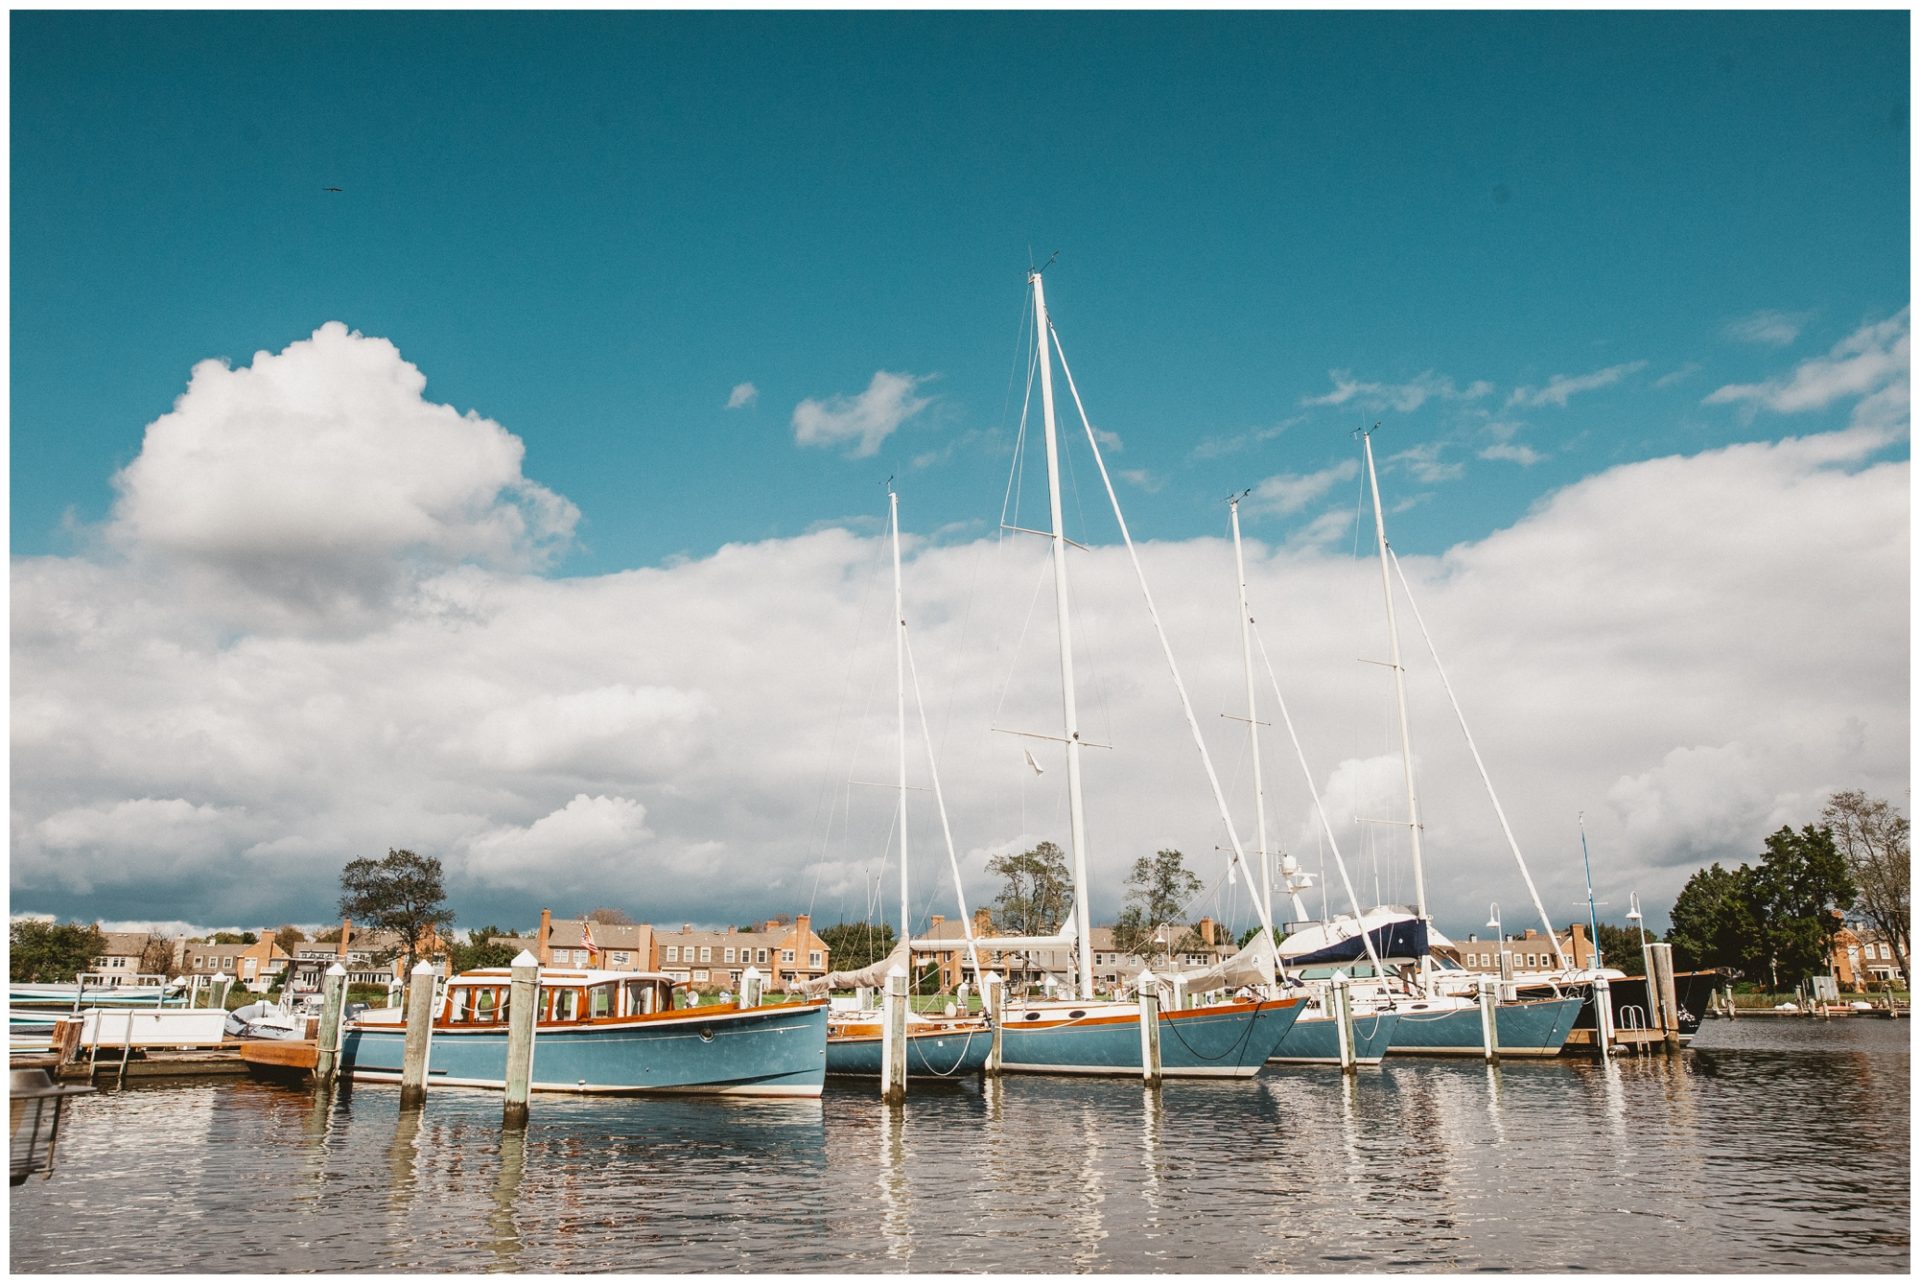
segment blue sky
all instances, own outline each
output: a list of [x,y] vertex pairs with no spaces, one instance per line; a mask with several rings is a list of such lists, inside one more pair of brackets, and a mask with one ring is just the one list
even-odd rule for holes
[[[1904,14],[873,15],[20,13],[13,17],[13,548],[63,550],[63,514],[97,523],[143,426],[171,405],[194,361],[279,349],[331,319],[392,340],[429,378],[429,397],[497,420],[527,443],[526,472],[579,504],[585,518],[563,571],[589,574],[870,512],[881,480],[947,451],[912,487],[932,527],[992,514],[1018,397],[1008,398],[1028,254],[1059,252],[1050,300],[1096,421],[1125,443],[1115,466],[1151,474],[1131,500],[1141,532],[1170,536],[1220,529],[1219,497],[1277,473],[1309,471],[1352,456],[1346,429],[1384,418],[1383,453],[1428,446],[1467,474],[1397,526],[1402,547],[1434,549],[1510,522],[1547,489],[1613,463],[1773,432],[1702,396],[1761,376],[1782,348],[1819,350],[1907,299],[1907,23]],[[930,402],[870,459],[795,447],[790,416],[802,399],[858,394],[877,370],[916,374]],[[1303,405],[1334,390],[1329,371],[1396,388],[1428,375],[1494,392],[1413,408]],[[1508,407],[1513,391],[1624,367],[1615,384],[1556,405]],[[1476,459],[1489,416],[1540,458],[1532,466]],[[1730,328],[1761,314],[1786,317],[1792,345],[1740,340]],[[1287,423],[1287,431],[1232,453],[1196,458],[1196,447]],[[750,408],[724,409],[741,382],[758,391]]]
[[[1810,822],[1835,788],[1908,801],[1910,22],[1908,14],[507,14],[19,12],[11,15],[12,904],[17,909],[208,925],[322,918],[343,860],[400,845],[445,855],[463,920],[528,923],[537,898],[563,913],[614,900],[656,921],[730,922],[781,911],[859,917],[886,846],[828,851],[819,807],[889,476],[900,486],[930,681],[948,687],[963,867],[978,904],[990,853],[1060,834],[1002,739],[961,746],[1000,717],[998,659],[974,655],[982,600],[1017,621],[1027,599],[979,590],[1021,411],[1027,264],[1050,257],[1048,301],[1138,536],[1156,540],[1165,607],[1208,717],[1241,697],[1221,551],[1226,495],[1247,489],[1255,599],[1280,603],[1318,793],[1365,817],[1392,805],[1398,747],[1380,720],[1378,573],[1365,564],[1353,428],[1376,422],[1391,529],[1521,831],[1554,854],[1540,877],[1559,915],[1578,887],[1577,814],[1620,904],[1634,887],[1656,917],[1695,865],[1752,859],[1773,827]],[[1210,853],[1223,839],[1153,754],[1129,767],[1118,751],[1100,789],[1096,913],[1115,913],[1131,841]],[[1423,735],[1435,857],[1501,845],[1485,814],[1448,808],[1478,777]],[[1081,459],[1091,640],[1124,636],[1103,595],[1129,596]],[[1107,657],[1113,726],[1147,744],[1166,730],[1132,674],[1151,654]],[[1512,886],[1435,874],[1449,931]],[[1304,796],[1276,803],[1291,851],[1317,843]],[[1452,717],[1429,688],[1416,721],[1436,734]]]

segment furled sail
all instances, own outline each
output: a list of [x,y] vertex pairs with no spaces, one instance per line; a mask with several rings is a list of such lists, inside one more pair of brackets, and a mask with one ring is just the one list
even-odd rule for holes
[[830,972],[818,978],[799,982],[790,989],[814,998],[836,989],[852,989],[862,987],[884,989],[887,974],[896,967],[909,972],[910,948],[908,942],[902,940],[889,955],[863,968]]
[[1233,955],[1213,965],[1181,972],[1170,972],[1161,980],[1182,980],[1191,994],[1248,985],[1268,985],[1275,980],[1276,952],[1271,936],[1264,932],[1256,932],[1246,945]]

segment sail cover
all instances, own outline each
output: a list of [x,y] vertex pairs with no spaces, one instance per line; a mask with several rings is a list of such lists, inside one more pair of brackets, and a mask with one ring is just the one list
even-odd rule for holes
[[830,972],[818,978],[800,982],[791,989],[813,998],[833,990],[866,987],[883,990],[887,974],[896,966],[909,973],[910,945],[904,939],[885,957],[861,969]]
[[1178,979],[1184,981],[1189,991],[1197,993],[1246,985],[1264,985],[1274,981],[1276,951],[1271,937],[1266,932],[1256,932],[1246,945],[1233,955],[1211,966],[1180,972],[1168,973],[1164,980]]

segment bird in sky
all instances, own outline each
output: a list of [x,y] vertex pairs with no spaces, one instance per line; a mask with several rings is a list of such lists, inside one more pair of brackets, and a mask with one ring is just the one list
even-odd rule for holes
[[343,189],[337,186],[328,186],[323,188],[323,191],[336,193],[344,191]]

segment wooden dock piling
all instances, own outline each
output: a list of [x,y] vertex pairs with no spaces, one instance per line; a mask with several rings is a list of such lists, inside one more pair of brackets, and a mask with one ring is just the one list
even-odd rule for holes
[[1336,1030],[1340,1068],[1345,1073],[1355,1073],[1358,1067],[1350,980],[1344,972],[1336,972],[1331,981],[1331,998]]
[[318,1034],[318,1047],[314,1073],[315,1084],[323,1086],[331,1084],[337,1073],[338,1054],[341,1046],[341,1031],[346,985],[346,968],[337,961],[325,971],[322,988],[323,1002]]
[[904,1104],[906,1096],[907,1062],[907,974],[903,968],[897,965],[886,974],[882,1007],[883,1043],[882,1052],[881,1097],[889,1105]]
[[1593,983],[1593,1001],[1595,1017],[1595,1043],[1603,1062],[1613,1056],[1615,1036],[1610,989],[1610,983],[1604,975],[1596,974]]
[[1162,1081],[1162,1059],[1159,1023],[1159,998],[1156,979],[1150,970],[1143,969],[1136,981],[1138,997],[1143,1081],[1148,1087],[1159,1087]]
[[522,1129],[527,1125],[538,998],[538,962],[530,952],[524,950],[512,961],[508,1013],[509,1024],[504,1087],[503,1128]]
[[981,977],[982,1006],[989,1019],[991,1032],[991,1052],[983,1069],[984,1076],[991,1078],[1000,1075],[1002,1063],[1004,1016],[1004,981],[996,972],[986,972]]
[[409,972],[400,1097],[400,1108],[405,1109],[424,1105],[429,1061],[435,972],[432,965],[423,959]]
[[1497,1011],[1498,981],[1491,976],[1481,976],[1477,981],[1478,999],[1480,1009],[1484,1057],[1489,1064],[1496,1063],[1499,1057]]

